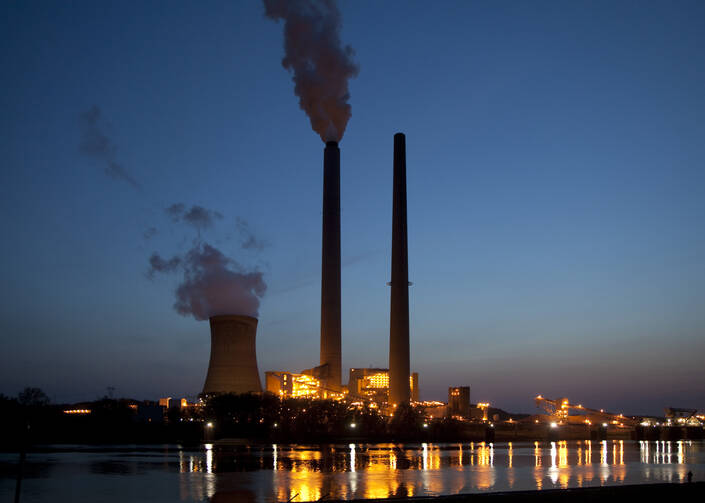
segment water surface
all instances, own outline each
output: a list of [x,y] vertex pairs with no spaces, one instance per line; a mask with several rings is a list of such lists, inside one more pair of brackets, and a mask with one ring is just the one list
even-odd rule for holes
[[[188,501],[239,502],[315,501],[321,499],[383,498],[402,495],[415,496],[684,481],[689,470],[693,472],[694,480],[705,480],[705,444],[701,441],[655,442],[607,441],[568,441],[563,442],[511,443],[467,443],[288,445],[266,444],[220,450],[209,444],[193,451],[177,445],[104,447],[68,446],[51,446],[28,455],[25,467],[21,502],[41,503],[63,500],[77,502],[171,502]],[[15,486],[16,454],[0,454],[0,500],[11,502]]]

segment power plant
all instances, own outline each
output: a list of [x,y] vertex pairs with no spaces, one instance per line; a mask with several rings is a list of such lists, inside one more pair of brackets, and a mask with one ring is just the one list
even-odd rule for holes
[[327,141],[324,152],[322,231],[321,318],[320,331],[320,366],[299,372],[277,371],[266,371],[266,390],[282,396],[329,398],[339,399],[349,395],[349,399],[362,400],[388,405],[390,410],[400,404],[418,400],[418,373],[410,373],[407,225],[406,198],[406,170],[405,135],[398,132],[394,137],[393,170],[394,174],[393,199],[391,304],[390,308],[389,369],[351,369],[347,386],[342,385],[341,326],[341,240],[340,217],[340,150],[336,141]]
[[[266,390],[283,397],[344,398],[373,402],[391,410],[398,405],[419,399],[418,374],[410,371],[407,222],[406,197],[406,158],[404,134],[397,132],[394,136],[393,174],[392,249],[389,354],[389,369],[351,369],[348,385],[342,386],[341,322],[341,238],[340,215],[340,150],[336,141],[327,141],[324,151],[323,178],[321,287],[320,361],[318,366],[298,372],[280,371],[266,371]],[[255,343],[257,319],[249,316],[228,315],[211,317],[211,356],[203,394],[262,392],[257,364]]]
[[[319,366],[299,371],[266,371],[266,390],[282,398],[299,398],[344,400],[351,406],[376,408],[383,414],[391,416],[400,405],[411,403],[422,410],[427,418],[452,418],[463,423],[468,435],[484,436],[485,440],[532,438],[571,438],[580,439],[629,438],[634,435],[640,438],[658,438],[690,433],[672,432],[680,428],[702,428],[705,418],[694,409],[667,408],[666,419],[626,416],[584,407],[565,398],[551,400],[537,395],[536,402],[547,414],[512,415],[498,409],[492,409],[489,402],[471,403],[469,386],[449,387],[447,403],[419,400],[419,374],[410,370],[409,289],[405,134],[396,133],[393,144],[393,193],[390,314],[389,368],[350,368],[347,386],[342,384],[341,323],[341,238],[340,215],[340,152],[337,142],[327,141],[324,152],[322,231],[320,355]],[[256,333],[258,320],[252,316],[225,315],[210,317],[211,353],[203,394],[232,393],[261,393],[262,389],[256,357]],[[63,412],[79,414],[89,413],[82,408]]]
[[209,365],[203,390],[203,394],[224,393],[238,393],[261,392],[262,390],[257,364],[255,339],[258,320],[250,316],[236,315],[220,315],[209,318],[211,334],[211,351]]

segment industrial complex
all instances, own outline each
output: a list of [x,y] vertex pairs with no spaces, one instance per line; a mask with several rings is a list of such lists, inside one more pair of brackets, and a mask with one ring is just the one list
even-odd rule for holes
[[[369,402],[385,411],[391,411],[401,403],[419,402],[419,375],[410,371],[407,220],[406,201],[406,147],[404,134],[398,132],[394,137],[392,250],[390,327],[388,368],[350,368],[347,386],[342,381],[341,328],[341,254],[340,221],[340,150],[336,141],[327,141],[324,151],[324,175],[323,190],[320,358],[318,366],[299,371],[266,371],[265,390],[283,397],[301,397],[361,401]],[[257,318],[235,315],[210,317],[211,341],[211,354],[203,394],[262,392],[255,350]]]
[[550,438],[560,433],[561,438],[605,438],[608,433],[615,438],[630,438],[638,429],[645,438],[664,428],[697,428],[701,433],[705,418],[694,410],[670,408],[665,411],[665,418],[628,417],[623,414],[588,408],[564,398],[552,400],[539,395],[535,400],[540,413],[512,415],[491,407],[487,402],[471,404],[470,386],[449,387],[447,402],[433,401],[419,402],[419,374],[410,369],[408,256],[406,186],[406,149],[405,134],[396,133],[393,145],[393,198],[390,311],[389,355],[388,368],[349,368],[347,385],[342,382],[341,327],[341,243],[340,220],[340,150],[337,142],[328,141],[324,149],[323,178],[320,350],[318,365],[302,370],[266,370],[264,388],[260,381],[255,344],[258,319],[240,315],[215,316],[210,318],[211,340],[211,355],[203,392],[205,396],[222,393],[259,393],[266,391],[282,398],[329,399],[372,407],[390,417],[401,404],[410,404],[422,409],[427,418],[450,418],[483,428],[484,436],[513,438]]

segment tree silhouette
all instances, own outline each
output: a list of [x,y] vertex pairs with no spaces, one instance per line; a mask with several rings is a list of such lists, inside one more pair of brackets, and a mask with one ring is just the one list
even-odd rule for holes
[[50,401],[49,397],[39,388],[30,387],[26,387],[23,391],[18,394],[18,401],[22,406],[29,407],[42,407],[48,405]]

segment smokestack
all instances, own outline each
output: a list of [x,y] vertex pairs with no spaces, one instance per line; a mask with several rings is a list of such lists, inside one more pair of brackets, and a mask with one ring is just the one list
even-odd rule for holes
[[391,283],[390,336],[389,369],[390,404],[395,405],[410,402],[410,368],[408,276],[407,221],[405,135],[397,132],[394,137],[393,207],[392,250]]
[[218,393],[239,393],[262,392],[256,357],[256,348],[255,339],[258,320],[250,316],[236,315],[222,315],[210,317],[211,341],[211,352],[209,366],[203,390],[203,394]]
[[340,152],[337,142],[328,140],[324,152],[324,174],[322,232],[322,269],[321,292],[321,329],[320,364],[323,368],[321,377],[327,386],[336,390],[341,387],[341,264],[340,217]]

